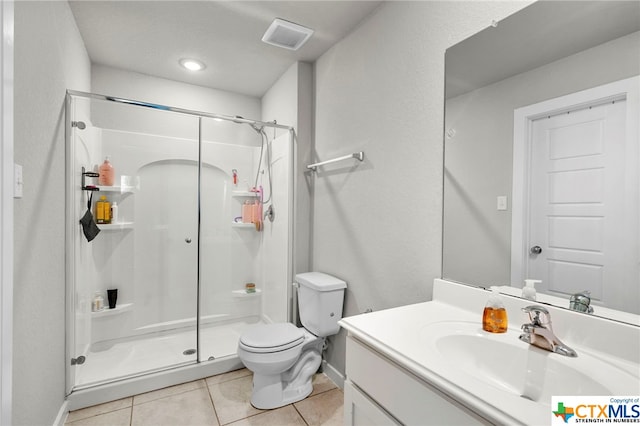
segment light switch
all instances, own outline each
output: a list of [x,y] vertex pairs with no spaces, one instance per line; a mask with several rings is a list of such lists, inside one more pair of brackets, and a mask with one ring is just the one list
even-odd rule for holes
[[23,198],[23,175],[22,166],[14,163],[14,198]]
[[498,196],[497,199],[497,210],[500,211],[506,211],[507,209],[507,196]]

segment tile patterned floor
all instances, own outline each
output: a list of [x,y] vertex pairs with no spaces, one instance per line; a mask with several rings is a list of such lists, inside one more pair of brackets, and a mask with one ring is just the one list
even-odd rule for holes
[[273,410],[259,410],[250,405],[250,399],[252,384],[252,372],[246,369],[235,371],[107,403],[70,412],[65,424],[71,426],[188,426],[205,425],[209,426],[228,425],[239,426],[262,425],[284,426],[293,425],[307,426],[322,425],[330,426],[343,424],[343,393],[323,374],[315,374],[313,381],[314,390],[307,399]]

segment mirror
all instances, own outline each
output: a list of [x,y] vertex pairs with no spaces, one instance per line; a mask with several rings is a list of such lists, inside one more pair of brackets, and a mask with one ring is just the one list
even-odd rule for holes
[[[539,1],[446,50],[443,279],[485,287],[499,285],[504,292],[520,297],[524,279],[539,279],[537,300],[568,308],[571,294],[590,289],[595,314],[640,325],[639,214],[638,82],[640,73],[640,3],[623,1]],[[607,139],[619,140],[615,153]]]

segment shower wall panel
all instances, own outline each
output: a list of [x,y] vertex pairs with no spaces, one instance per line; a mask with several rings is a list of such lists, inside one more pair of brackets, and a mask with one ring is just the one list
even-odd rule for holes
[[[252,229],[234,227],[235,219],[242,216],[242,203],[252,197],[238,197],[238,193],[244,193],[250,189],[257,167],[259,148],[234,145],[218,142],[204,141],[202,147],[203,168],[201,173],[200,288],[200,305],[202,318],[206,321],[207,317],[230,319],[244,317],[250,315],[260,317],[260,307],[250,298],[237,297],[245,288],[245,283],[256,282],[259,269],[258,259],[260,255],[260,236]],[[232,170],[236,170],[238,178],[237,186],[233,184]]]
[[118,303],[132,306],[131,310],[94,322],[93,342],[196,325],[198,250],[203,261],[200,266],[201,282],[201,319],[205,322],[259,314],[259,308],[233,297],[233,291],[243,288],[245,282],[255,281],[258,265],[254,260],[258,255],[259,246],[246,241],[247,234],[234,231],[230,225],[240,210],[232,196],[231,164],[241,175],[248,176],[255,170],[257,148],[212,142],[203,142],[200,236],[198,241],[198,158],[197,139],[183,139],[111,130],[103,130],[103,152],[109,152],[117,174],[135,186],[134,194],[123,198],[119,205],[120,221],[134,223],[132,231],[109,234],[100,245],[101,250],[94,259],[100,282],[98,290],[119,287]]

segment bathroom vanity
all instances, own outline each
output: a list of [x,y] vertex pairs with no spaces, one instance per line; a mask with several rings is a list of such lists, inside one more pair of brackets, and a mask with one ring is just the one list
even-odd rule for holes
[[349,379],[345,382],[344,389],[345,400],[344,404],[346,425],[369,425],[432,424],[436,425],[451,424],[471,425],[482,424],[490,424],[490,422],[441,391],[434,383],[415,374],[405,365],[387,356],[351,335],[347,339],[347,374]]
[[579,357],[570,358],[535,347],[519,340],[520,327],[528,318],[520,309],[536,303],[509,296],[502,297],[509,315],[509,329],[506,333],[496,334],[484,332],[481,325],[482,312],[490,291],[437,279],[434,283],[433,301],[345,318],[339,322],[348,332],[347,343],[344,418],[346,425],[384,425],[550,424],[552,414],[551,397],[579,395],[640,395],[640,327],[548,306],[556,335],[577,352]]

